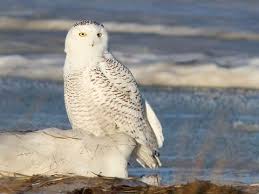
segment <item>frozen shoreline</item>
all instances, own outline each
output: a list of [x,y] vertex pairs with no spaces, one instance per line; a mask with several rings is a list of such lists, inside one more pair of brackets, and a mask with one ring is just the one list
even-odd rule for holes
[[[247,31],[234,31],[217,28],[200,27],[180,26],[165,25],[153,24],[145,24],[128,22],[124,22],[108,21],[103,23],[105,27],[109,32],[120,33],[148,34],[154,34],[162,36],[166,36],[195,37],[199,37],[216,38],[226,40],[244,40],[259,41],[259,34],[255,32]],[[9,17],[0,17],[0,30],[4,30],[35,31],[66,31],[71,28],[73,24],[77,22],[76,20],[62,19],[36,19],[30,20],[20,19]]]
[[[210,58],[201,54],[192,54],[172,55],[164,56],[148,54],[136,54],[126,55],[122,53],[114,53],[124,64],[132,64],[128,66],[134,75],[139,84],[146,86],[177,86],[223,88],[240,88],[259,89],[259,57],[252,58],[239,56],[227,57]],[[37,80],[42,80],[63,81],[63,74],[62,70],[64,61],[64,55],[42,54],[44,55],[33,55],[29,56],[19,55],[5,55],[0,56],[0,76],[5,77],[19,77]]]

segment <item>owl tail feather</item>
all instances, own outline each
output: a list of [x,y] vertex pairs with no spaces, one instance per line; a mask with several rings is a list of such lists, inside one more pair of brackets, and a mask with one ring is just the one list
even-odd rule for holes
[[135,151],[136,159],[139,164],[145,168],[156,168],[162,165],[159,159],[159,155],[158,152],[154,151],[153,151],[149,148],[143,145],[138,145],[138,146]]

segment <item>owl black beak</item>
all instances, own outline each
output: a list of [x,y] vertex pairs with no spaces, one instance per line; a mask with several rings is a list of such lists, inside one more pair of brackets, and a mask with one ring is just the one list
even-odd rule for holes
[[94,42],[90,45],[93,47],[94,47]]

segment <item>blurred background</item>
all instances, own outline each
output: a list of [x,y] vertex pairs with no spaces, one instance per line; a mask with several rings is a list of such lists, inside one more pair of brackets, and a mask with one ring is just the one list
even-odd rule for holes
[[231,0],[227,1],[219,0],[210,1],[206,0],[197,1],[189,0],[98,0],[94,1],[64,0],[8,0],[0,2],[0,131],[29,130],[36,130],[48,127],[70,128],[64,106],[62,69],[64,61],[64,40],[67,32],[74,22],[83,19],[90,19],[103,23],[110,35],[110,51],[122,62],[130,68],[141,87],[143,93],[155,110],[164,128],[165,144],[161,151],[161,156],[163,167],[155,171],[143,169],[136,165],[131,166],[130,175],[139,176],[145,174],[156,173],[161,176],[164,183],[174,183],[185,182],[196,178],[205,179],[221,182],[238,182],[253,183],[259,181],[259,52],[259,1],[253,0]]

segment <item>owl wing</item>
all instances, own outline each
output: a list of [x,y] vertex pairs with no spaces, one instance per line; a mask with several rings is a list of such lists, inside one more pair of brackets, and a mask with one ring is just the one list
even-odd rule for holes
[[117,130],[120,132],[123,132],[134,138],[137,142],[143,145],[146,145],[151,148],[156,149],[158,146],[158,144],[155,133],[146,119],[145,108],[143,104],[141,95],[134,78],[130,71],[124,66],[115,60],[113,59],[108,59],[100,62],[98,66],[91,69],[89,73],[91,93],[93,94],[94,98],[93,97],[96,108],[99,108],[105,118],[108,120],[114,121],[117,126]]
[[150,124],[155,134],[158,144],[158,145],[160,149],[163,145],[164,139],[163,132],[161,124],[152,108],[148,102],[148,101],[144,99],[145,103],[146,116],[147,116],[148,121]]
[[[155,134],[158,144],[159,148],[163,146],[164,138],[161,124],[152,108],[146,99],[142,97],[143,103],[145,107],[145,111],[147,119],[151,126]],[[104,54],[105,58],[108,59],[109,63],[112,63],[113,68],[120,68],[124,70],[123,74],[116,75],[119,76],[123,79],[127,79],[128,80],[124,83],[132,83],[132,77],[134,80],[133,76],[129,76],[123,77],[123,75],[127,74],[131,74],[131,72],[125,66],[121,67],[119,63],[118,65],[115,58],[110,52],[106,51]],[[125,90],[124,86],[126,86],[119,83],[114,82],[116,83],[114,84],[122,90]],[[117,77],[115,77],[114,80],[117,80]],[[125,92],[127,92],[126,90]],[[135,84],[135,81],[134,82]]]

